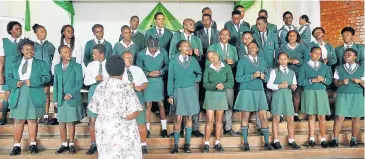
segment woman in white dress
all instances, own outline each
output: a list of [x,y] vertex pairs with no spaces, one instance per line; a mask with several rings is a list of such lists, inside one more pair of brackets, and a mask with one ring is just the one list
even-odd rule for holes
[[99,159],[142,159],[142,155],[141,144],[137,124],[135,119],[143,108],[138,99],[134,90],[127,83],[122,81],[122,76],[125,69],[125,63],[121,56],[113,55],[106,63],[106,70],[110,76],[107,80],[103,80],[97,87],[88,107],[91,112],[98,114],[95,125],[96,142],[98,149]]

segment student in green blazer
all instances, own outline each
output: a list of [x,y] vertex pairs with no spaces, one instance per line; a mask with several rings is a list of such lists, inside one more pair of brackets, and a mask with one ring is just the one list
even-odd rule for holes
[[296,144],[294,140],[294,108],[292,98],[292,93],[291,91],[297,89],[297,82],[295,74],[293,70],[288,69],[288,65],[289,57],[285,52],[281,52],[278,56],[279,67],[273,69],[270,73],[270,77],[267,84],[267,88],[271,89],[273,92],[271,103],[271,113],[273,116],[272,124],[273,140],[272,145],[274,149],[283,149],[280,143],[278,134],[279,130],[280,116],[285,114],[287,123],[288,131],[288,139],[289,141],[288,146],[294,149],[300,149],[301,147]]
[[346,63],[342,65],[337,67],[334,74],[334,84],[338,87],[337,91],[336,104],[336,114],[337,116],[333,127],[334,133],[333,140],[329,142],[329,147],[338,147],[339,139],[339,134],[341,130],[343,122],[346,117],[352,117],[352,136],[350,142],[350,147],[357,147],[358,143],[357,138],[361,138],[360,133],[360,126],[361,122],[360,117],[364,117],[364,98],[363,94],[364,90],[364,79],[365,81],[364,72],[364,67],[355,61],[359,53],[355,49],[351,48],[347,48],[345,52],[344,57]]
[[171,153],[178,153],[178,148],[180,133],[182,119],[185,115],[185,130],[186,132],[184,149],[185,153],[190,153],[190,143],[192,132],[192,124],[193,126],[192,116],[198,114],[200,110],[199,102],[198,97],[198,93],[196,89],[196,83],[199,83],[201,81],[202,73],[200,66],[196,59],[191,57],[192,51],[190,47],[190,43],[186,40],[182,40],[176,45],[180,52],[180,55],[172,59],[169,64],[168,74],[167,93],[169,97],[167,101],[171,104],[170,109],[170,115],[176,116],[174,127],[174,144]]
[[[242,33],[242,36],[240,46],[238,52],[238,56],[240,60],[246,57],[247,55],[248,57],[248,44],[252,42],[253,40],[254,42],[253,33],[249,31],[246,31]],[[262,58],[263,58],[263,51],[259,49],[259,51],[258,56]]]
[[[213,20],[212,19],[212,12],[210,8],[208,7],[206,7],[202,9],[202,16],[204,17],[204,15],[210,15],[210,17],[209,26],[212,26],[210,27],[209,28],[215,29],[213,30],[217,30],[217,25],[215,21]],[[195,34],[197,34],[197,32],[205,28],[207,28],[205,24],[204,23],[204,18],[200,21],[197,21],[195,25]]]
[[[199,31],[195,30],[195,33],[197,37],[201,39],[203,51],[203,55],[201,60],[203,63],[201,64],[204,64],[206,59],[206,55],[208,47],[214,44],[218,43],[219,39],[218,40],[219,31],[215,28],[212,26],[212,22],[211,15],[209,14],[204,14],[202,17],[202,27]],[[201,65],[201,67],[203,66],[205,65]]]
[[[288,68],[292,70],[297,74],[299,73],[299,69],[305,62],[309,61],[310,58],[308,49],[304,44],[300,43],[301,40],[298,32],[294,30],[292,30],[287,33],[285,40],[286,39],[287,44],[285,44],[281,45],[278,51],[279,52],[284,52],[288,54],[289,58]],[[295,91],[293,91],[295,112],[294,119],[295,122],[299,122],[300,120],[298,116],[300,106],[302,87],[298,87]],[[276,59],[278,58],[277,56]]]
[[263,51],[263,56],[268,66],[268,68],[270,71],[274,68],[276,68],[275,59],[275,51],[280,48],[279,47],[276,34],[270,31],[267,27],[268,26],[267,19],[264,17],[258,17],[256,21],[256,25],[258,29],[258,31],[254,33],[253,34],[253,39],[257,42],[259,49]]
[[[236,5],[234,8],[234,10],[236,10],[240,12],[240,18],[239,23],[240,25],[245,26],[248,28],[250,28],[250,24],[248,22],[244,21],[245,14],[245,10],[244,6],[240,5]],[[227,24],[231,21],[229,21],[225,23],[224,28],[227,28],[225,27],[226,25]]]
[[121,55],[125,52],[128,51],[132,53],[134,57],[135,60],[137,56],[137,53],[141,50],[140,46],[132,41],[131,36],[131,30],[129,26],[125,25],[121,27],[121,35],[123,35],[123,39],[115,44],[113,48],[113,55]]
[[34,42],[28,39],[20,41],[19,47],[19,51],[23,54],[22,58],[18,59],[14,61],[12,67],[8,71],[8,75],[6,78],[6,83],[9,87],[11,89],[11,93],[9,97],[10,117],[15,120],[14,125],[14,146],[10,154],[11,156],[15,155],[19,155],[21,152],[20,143],[22,138],[24,126],[26,122],[28,123],[30,146],[30,150],[32,154],[36,154],[38,150],[36,145],[38,126],[37,119],[42,117],[44,113],[44,109],[46,101],[46,95],[44,90],[44,86],[49,83],[51,77],[49,68],[46,62],[34,58]]
[[160,48],[164,48],[167,52],[170,48],[170,43],[173,36],[173,33],[168,29],[164,27],[165,25],[165,17],[163,13],[159,12],[157,12],[154,16],[155,23],[155,27],[153,27],[146,32],[145,37],[145,44],[147,44],[147,41],[149,37],[157,38],[159,41],[159,46]]
[[261,130],[263,134],[265,143],[263,148],[266,150],[272,150],[273,148],[269,142],[269,127],[266,114],[268,109],[268,106],[263,84],[267,82],[269,78],[268,69],[265,60],[257,56],[258,51],[258,47],[256,42],[251,42],[248,46],[249,55],[239,61],[237,67],[236,78],[236,82],[240,84],[239,89],[240,90],[238,94],[233,108],[241,112],[241,121],[243,144],[243,150],[248,151],[250,150],[248,139],[248,122],[251,112],[258,112],[258,115],[261,121]]
[[165,75],[167,75],[169,61],[168,57],[168,53],[162,48],[158,48],[158,40],[154,38],[150,37],[147,43],[147,47],[140,52],[138,54],[136,65],[142,69],[147,77],[148,81],[148,85],[144,92],[144,100],[146,103],[146,118],[147,134],[150,134],[150,129],[151,111],[153,102],[157,103],[159,108],[161,123],[161,127],[162,127],[160,135],[163,137],[168,137],[167,130],[167,118],[165,112],[165,106],[164,102],[165,98]]
[[363,63],[364,65],[364,45],[362,44],[355,44],[353,40],[353,36],[355,35],[355,30],[351,27],[346,27],[341,30],[341,32],[342,38],[344,42],[344,44],[337,47],[335,49],[336,54],[338,61],[336,65],[336,66],[340,66],[344,64],[345,62],[344,58],[344,53],[347,48],[351,48],[355,49],[358,53],[357,59],[356,57],[356,62],[362,65]]
[[[222,62],[229,65],[232,68],[238,61],[239,60],[236,47],[232,45],[229,44],[230,34],[229,30],[227,29],[222,29],[219,34],[219,43],[217,43],[213,45],[208,48],[208,51],[212,51],[216,52]],[[206,67],[209,67],[211,63],[210,62],[207,58],[206,63]]]
[[[58,109],[58,117],[60,133],[62,144],[60,148],[56,151],[56,155],[68,150],[72,154],[76,153],[74,142],[75,132],[75,122],[80,120],[85,117],[85,112],[84,108],[82,104],[82,97],[80,91],[83,85],[83,79],[82,66],[75,61],[71,56],[71,49],[67,45],[63,45],[58,48],[61,58],[61,62],[55,66],[54,82],[53,86],[54,100],[54,104]],[[68,126],[69,134],[69,142],[67,142],[67,132],[66,125]]]
[[2,86],[2,90],[5,91],[5,95],[3,99],[2,108],[2,117],[0,121],[0,125],[5,125],[7,122],[7,118],[6,118],[8,110],[9,103],[8,102],[8,98],[10,94],[10,90],[7,85],[6,83],[6,79],[8,75],[9,69],[11,69],[13,61],[17,60],[17,59],[21,58],[21,54],[18,50],[18,45],[22,39],[20,38],[22,34],[22,26],[19,22],[13,21],[12,21],[7,24],[7,32],[10,36],[7,38],[0,38],[0,45],[2,45],[2,47],[3,51],[0,51],[0,84],[4,84]]
[[279,45],[287,44],[286,38],[285,38],[288,32],[292,30],[293,30],[297,31],[296,27],[293,25],[292,24],[293,18],[293,14],[289,11],[287,11],[283,13],[283,20],[285,24],[278,30],[278,39]]
[[325,148],[329,146],[326,141],[326,124],[325,115],[330,115],[329,99],[326,90],[326,86],[330,85],[332,81],[332,74],[328,68],[325,64],[319,61],[322,54],[320,47],[312,47],[310,55],[311,59],[305,63],[300,67],[298,80],[298,84],[304,88],[303,92],[301,94],[301,112],[305,114],[309,115],[308,126],[309,124],[309,141],[308,146],[313,147],[315,144],[314,132],[315,130],[315,123],[316,117],[318,117],[321,140],[321,147]]
[[232,20],[225,23],[224,28],[229,30],[230,32],[230,39],[229,43],[234,46],[235,46],[238,51],[240,43],[242,33],[250,30],[249,26],[245,25],[245,23],[242,23],[240,22],[241,18],[241,12],[237,10],[234,10],[231,15],[232,15],[231,19]]
[[[273,32],[273,33],[277,34],[277,26],[274,24],[270,24],[272,23],[267,22],[267,29],[269,32]],[[268,18],[268,13],[265,9],[261,9],[258,13],[258,17],[266,17],[267,20]],[[253,34],[257,32],[259,32],[256,24],[251,26],[251,31]]]
[[[54,57],[55,49],[54,45],[46,39],[47,35],[47,31],[44,26],[38,24],[34,24],[32,28],[37,38],[34,42],[35,48],[35,53],[34,58],[41,60],[47,63],[49,70],[51,70],[53,57]],[[52,79],[44,88],[46,95],[45,115],[43,117],[43,122],[45,125],[49,125],[51,120],[50,120],[48,116],[50,104],[50,86],[53,84]]]
[[299,33],[301,37],[301,42],[304,43],[309,49],[309,45],[311,41],[311,35],[310,24],[311,24],[309,20],[309,17],[306,15],[301,15],[299,18],[299,22],[300,26],[298,30]]
[[309,44],[311,48],[315,46],[316,46],[320,47],[322,52],[321,61],[322,62],[329,66],[334,66],[337,62],[337,56],[336,56],[334,47],[330,44],[329,43],[325,43],[323,39],[325,35],[325,30],[321,27],[317,27],[313,29],[312,34],[315,39],[314,41]]
[[185,40],[189,42],[193,52],[192,56],[196,57],[196,58],[199,62],[203,53],[202,44],[201,39],[194,35],[194,27],[195,23],[194,20],[188,18],[183,21],[183,25],[184,29],[183,32],[176,32],[173,37],[170,44],[169,55],[169,59],[172,59],[180,55],[177,47],[176,47],[178,42],[182,40]]
[[218,54],[213,51],[209,51],[207,56],[211,64],[208,68],[205,69],[204,74],[203,83],[205,90],[206,88],[204,104],[203,108],[206,109],[207,118],[207,122],[205,126],[205,140],[203,148],[203,152],[209,152],[209,143],[210,135],[212,131],[213,121],[215,116],[215,123],[216,127],[215,132],[215,140],[214,149],[218,151],[225,151],[220,143],[220,139],[222,128],[222,123],[224,111],[228,109],[228,99],[225,90],[233,88],[234,82],[233,74],[231,68],[226,65],[220,61]]
[[[140,46],[140,49],[144,49],[145,47],[145,39],[143,33],[142,33],[138,31],[139,21],[139,17],[137,16],[132,16],[130,19],[129,24],[130,22],[131,34],[132,37],[131,38],[133,42],[134,42]],[[122,37],[124,36],[120,35],[119,40],[120,41],[124,38]]]
[[113,51],[113,49],[111,43],[107,41],[103,38],[104,36],[104,29],[103,25],[99,24],[95,24],[92,28],[92,31],[95,37],[95,38],[88,41],[85,46],[84,53],[84,58],[83,60],[86,67],[90,62],[94,61],[93,56],[93,47],[97,44],[103,44],[105,47],[106,48],[105,57],[107,60],[112,55]]

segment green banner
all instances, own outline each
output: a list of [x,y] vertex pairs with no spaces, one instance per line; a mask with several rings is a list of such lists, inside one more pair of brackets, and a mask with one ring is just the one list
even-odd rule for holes
[[169,30],[176,31],[183,29],[183,27],[182,25],[169,11],[159,2],[152,10],[142,21],[137,29],[143,32],[146,31],[152,27],[155,26],[154,19],[154,17],[155,13],[160,12],[164,14],[165,18],[165,27],[169,29]]
[[62,0],[53,0],[56,4],[68,12],[71,16],[71,25],[75,24],[74,23],[74,16],[75,14],[73,5],[72,1]]
[[[234,7],[238,5],[242,5],[246,10],[252,6],[254,4],[255,0],[240,0],[236,2],[234,2]],[[262,5],[262,2],[261,3]]]
[[25,29],[26,31],[30,31],[31,29],[31,24],[30,20],[31,22],[30,7],[29,0],[26,0],[26,4],[25,19]]

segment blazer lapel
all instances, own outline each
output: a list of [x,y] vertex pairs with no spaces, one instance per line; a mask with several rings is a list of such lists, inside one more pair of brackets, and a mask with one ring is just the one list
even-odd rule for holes
[[14,79],[20,79],[19,75],[19,71],[18,71],[20,67],[21,63],[22,60],[20,60],[22,59],[18,60],[14,69],[15,69],[14,72],[13,77],[14,75]]

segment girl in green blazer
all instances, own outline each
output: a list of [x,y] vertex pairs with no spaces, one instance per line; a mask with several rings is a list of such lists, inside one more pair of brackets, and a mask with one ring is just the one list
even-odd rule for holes
[[46,101],[46,95],[44,91],[44,85],[50,82],[50,71],[48,66],[46,62],[33,58],[34,54],[34,42],[28,39],[24,39],[19,45],[19,49],[23,56],[23,57],[14,61],[12,66],[6,79],[6,83],[9,87],[11,89],[11,93],[9,97],[10,118],[14,118],[14,145],[13,149],[10,154],[11,156],[15,155],[19,155],[21,152],[20,144],[22,137],[25,122],[29,123],[28,124],[29,130],[30,150],[32,154],[36,154],[38,150],[36,145],[38,126],[37,119],[41,117],[44,113],[44,108]]
[[[83,74],[81,65],[76,62],[71,56],[71,49],[67,45],[63,45],[58,48],[61,58],[61,62],[55,66],[54,81],[54,85],[53,89],[54,95],[54,104],[58,109],[58,117],[60,133],[61,138],[62,142],[62,146],[56,151],[56,154],[62,153],[67,150],[73,154],[77,152],[74,145],[75,127],[75,122],[80,120],[85,117],[85,112],[84,108],[82,104],[82,97],[80,91],[83,85]],[[66,124],[68,125],[69,133],[69,144],[67,141],[67,133]]]
[[352,136],[350,142],[350,147],[357,147],[358,142],[357,139],[359,137],[360,131],[360,126],[361,122],[360,117],[364,117],[364,98],[363,94],[364,90],[364,79],[365,81],[364,72],[364,67],[355,61],[358,57],[358,52],[354,49],[350,48],[345,50],[344,58],[346,63],[342,65],[337,67],[334,74],[334,82],[336,87],[338,87],[337,91],[336,104],[336,113],[337,117],[334,124],[334,136],[333,140],[329,142],[329,147],[338,147],[339,139],[339,134],[341,130],[343,122],[346,117],[352,117]]
[[225,89],[232,89],[234,84],[234,80],[232,71],[230,67],[226,64],[220,61],[218,54],[213,51],[208,51],[207,56],[211,64],[210,66],[206,68],[204,72],[203,85],[206,90],[205,94],[205,98],[203,108],[207,109],[206,110],[207,116],[207,122],[205,128],[205,140],[203,148],[203,152],[209,152],[209,141],[213,123],[214,117],[215,115],[215,126],[216,124],[215,135],[216,137],[214,149],[218,151],[225,151],[220,143],[220,137],[222,129],[222,123],[224,111],[228,109],[228,101]]
[[309,46],[310,41],[311,43],[311,35],[310,24],[311,24],[309,20],[309,17],[306,15],[301,15],[299,18],[299,22],[300,26],[298,30],[301,37],[301,42],[307,46],[308,48]]
[[321,146],[324,148],[328,147],[325,136],[326,136],[326,124],[325,115],[329,115],[330,113],[328,96],[326,91],[326,87],[331,84],[332,80],[332,74],[329,70],[327,65],[319,61],[322,54],[320,47],[313,47],[311,50],[311,59],[300,67],[298,80],[298,84],[303,87],[303,91],[301,94],[301,112],[305,114],[309,115],[308,126],[309,124],[309,146],[312,147],[315,145],[314,133],[315,129],[315,123],[316,117],[318,117],[319,123],[320,132],[321,140]]
[[337,62],[337,56],[336,56],[334,47],[330,44],[329,43],[325,43],[323,39],[325,35],[325,30],[321,27],[317,27],[313,29],[312,34],[315,39],[315,41],[314,41],[309,44],[311,48],[315,46],[316,46],[320,47],[322,51],[322,55],[320,60],[324,63],[329,66],[334,66]]
[[[54,57],[55,49],[54,45],[46,39],[47,33],[47,31],[44,26],[36,24],[32,27],[37,37],[37,41],[34,41],[35,47],[35,53],[34,58],[41,60],[46,62],[49,69],[50,70],[51,70],[53,58]],[[50,104],[50,86],[53,84],[52,79],[44,88],[47,98],[45,109],[45,114],[43,117],[43,121],[45,125],[49,125],[50,121],[48,116]]]

